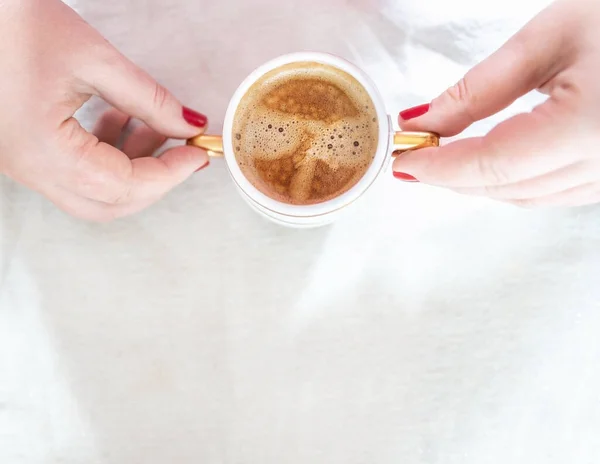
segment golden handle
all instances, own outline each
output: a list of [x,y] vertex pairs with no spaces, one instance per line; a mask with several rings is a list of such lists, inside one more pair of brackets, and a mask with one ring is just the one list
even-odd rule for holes
[[196,146],[207,151],[208,155],[211,157],[224,157],[223,142],[222,136],[214,135],[200,135],[187,140],[186,145]]
[[404,152],[411,150],[416,150],[421,148],[434,147],[438,147],[440,142],[440,138],[437,134],[429,132],[415,132],[401,131],[394,134],[393,149],[392,156],[396,157]]
[[[393,156],[397,156],[402,153],[409,150],[416,150],[422,148],[439,146],[440,139],[437,134],[428,132],[405,132],[401,131],[394,134],[393,149]],[[222,137],[217,135],[200,135],[187,140],[187,144],[201,148],[207,151],[209,156],[214,157],[224,157],[223,142]]]

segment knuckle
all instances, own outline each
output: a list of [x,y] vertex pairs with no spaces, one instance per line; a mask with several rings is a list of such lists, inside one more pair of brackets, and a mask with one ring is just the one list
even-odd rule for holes
[[[130,201],[132,193],[131,179],[132,175],[131,168],[123,168],[120,166],[105,166],[98,163],[93,154],[95,145],[100,142],[94,137],[87,142],[79,146],[75,153],[76,159],[74,178],[75,189],[82,194],[94,200],[113,205],[122,204]],[[130,166],[129,162],[122,166]]]
[[453,101],[457,103],[461,103],[468,100],[469,94],[469,88],[466,81],[465,76],[456,83],[451,87],[447,91],[448,95]]
[[506,169],[505,163],[498,162],[502,159],[500,150],[493,141],[486,141],[486,151],[477,157],[477,168],[478,173],[487,183],[490,189],[497,186],[504,185],[512,183],[512,176]]
[[504,169],[500,168],[491,156],[480,156],[478,159],[478,170],[480,174],[485,180],[491,184],[491,186],[487,186],[488,190],[491,190],[492,186],[504,185],[510,183],[510,177],[505,173]]
[[164,109],[166,106],[169,98],[169,94],[167,90],[161,85],[157,83],[154,83],[153,96],[153,104],[155,109],[160,110]]
[[462,78],[455,84],[446,91],[447,96],[450,100],[453,106],[458,106],[466,119],[471,123],[476,121],[477,118],[473,111],[476,103],[476,97],[474,93],[472,93],[469,79],[466,76]]
[[87,132],[83,131],[81,126],[75,118],[70,118],[62,123],[59,130],[54,135],[57,147],[69,147],[70,150],[77,152],[79,148],[89,142],[87,135]]
[[130,183],[124,182],[110,195],[106,202],[110,204],[115,205],[124,204],[129,202],[131,198],[132,189]]
[[103,184],[102,173],[92,167],[94,166],[92,156],[93,148],[97,142],[90,141],[80,145],[74,149],[75,163],[74,169],[75,171],[75,183],[77,187],[87,191],[98,187]]
[[129,183],[111,172],[98,173],[90,172],[90,170],[86,170],[79,173],[79,185],[88,192],[90,197],[95,200],[100,201],[109,205],[115,205],[124,204],[130,201],[131,197],[132,189]]

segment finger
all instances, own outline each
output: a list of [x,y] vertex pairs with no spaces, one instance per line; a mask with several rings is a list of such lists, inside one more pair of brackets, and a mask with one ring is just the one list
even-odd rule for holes
[[473,196],[481,196],[499,200],[516,200],[525,198],[532,199],[544,197],[576,187],[585,184],[593,182],[597,180],[600,167],[591,162],[581,161],[574,164],[534,178],[503,185],[491,185],[482,187],[470,188],[454,188],[457,193]]
[[140,125],[134,129],[124,143],[123,148],[124,153],[131,159],[135,159],[141,157],[150,156],[165,143],[166,137],[162,135],[145,125]]
[[133,63],[111,46],[106,46],[100,58],[95,54],[91,56],[87,64],[79,70],[80,78],[91,87],[92,92],[123,112],[143,121],[156,131],[169,137],[183,139],[195,136],[204,131],[208,122],[206,116],[183,106],[174,95],[156,81],[148,74]]
[[55,186],[42,192],[54,205],[69,215],[82,220],[91,222],[106,223],[141,212],[153,203],[152,201],[134,203],[119,205],[112,205],[88,199],[77,195],[59,186]]
[[50,185],[40,189],[40,192],[51,202],[60,209],[71,216],[86,221],[103,223],[112,221],[118,217],[117,210],[115,206],[81,197],[58,185]]
[[[530,113],[517,115],[496,126],[491,132],[482,137],[462,139],[437,148],[422,149],[406,153],[396,158],[393,164],[393,172],[411,175],[423,183],[452,188],[459,187],[482,187],[506,185],[538,177],[568,166],[596,152],[592,141],[583,129],[569,122],[575,119],[562,108],[556,108],[557,104],[552,101],[548,101]],[[578,152],[572,150],[573,141],[577,141]]]
[[84,130],[75,119],[70,119],[62,125],[59,132],[63,140],[67,158],[62,160],[63,171],[67,173],[62,180],[62,186],[83,197],[110,204],[134,203],[151,199],[157,199],[182,182],[199,169],[209,164],[206,152],[195,147],[187,146],[177,147],[167,151],[159,158],[149,157],[130,160],[124,153],[112,146],[102,142]]
[[192,175],[209,166],[209,157],[205,150],[190,146],[179,146],[166,151],[157,158],[145,157],[132,160],[132,166],[131,197],[137,200],[153,199],[160,198],[183,182]]
[[[456,84],[448,89],[432,101],[429,108],[423,106],[416,113],[414,108],[400,114],[399,120],[401,128],[405,130],[426,130],[436,132],[443,136],[452,136],[457,135],[473,123],[495,114],[511,105],[516,99],[546,83],[566,67],[572,54],[568,39],[569,24],[556,22],[556,8],[563,8],[562,3],[551,6],[533,19],[499,49],[473,68]],[[423,115],[409,120],[405,119],[425,112]],[[540,43],[540,36],[545,39]]]
[[591,182],[586,184],[581,185],[559,192],[553,194],[535,198],[517,199],[508,202],[517,206],[525,208],[571,207],[585,206],[600,203],[600,183],[596,182]]
[[115,146],[117,145],[122,135],[124,129],[130,121],[130,116],[116,109],[110,109],[102,114],[96,124],[93,130],[93,134],[97,137],[99,141]]

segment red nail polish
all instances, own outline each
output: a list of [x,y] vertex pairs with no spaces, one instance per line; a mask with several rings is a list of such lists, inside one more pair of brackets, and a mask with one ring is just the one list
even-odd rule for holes
[[412,119],[419,117],[427,113],[430,108],[430,104],[424,104],[407,109],[399,113],[400,118],[406,121]]
[[199,167],[195,172],[198,172],[204,169],[209,166],[210,162],[211,161],[207,160],[206,163]]
[[206,116],[191,109],[184,106],[182,112],[183,118],[191,125],[200,128],[205,128],[208,122],[208,120]]
[[416,178],[408,174],[400,172],[393,172],[394,177],[403,181],[408,182],[419,182]]

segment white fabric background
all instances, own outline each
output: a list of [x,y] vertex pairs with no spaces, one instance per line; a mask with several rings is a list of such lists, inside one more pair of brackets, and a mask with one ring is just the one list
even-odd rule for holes
[[[353,213],[330,228],[295,232],[269,224],[252,212],[236,194],[221,162],[215,162],[155,206],[137,216],[106,225],[85,224],[61,213],[46,200],[4,178],[0,182],[0,464],[310,463],[379,464],[596,463],[600,457],[600,373],[598,369],[600,324],[600,208],[557,211],[527,211],[398,181],[387,175]],[[381,87],[394,116],[400,109],[429,100],[497,47],[547,2],[411,0],[248,0],[118,0],[76,1],[71,3],[124,52],[193,107],[205,111],[211,118],[211,131],[218,131],[228,99],[239,82],[257,65],[281,53],[309,48],[337,53],[364,67]],[[483,133],[497,121],[538,101],[534,97],[521,100],[503,114],[475,126],[465,134]],[[102,108],[94,103],[81,114],[88,125]]]

